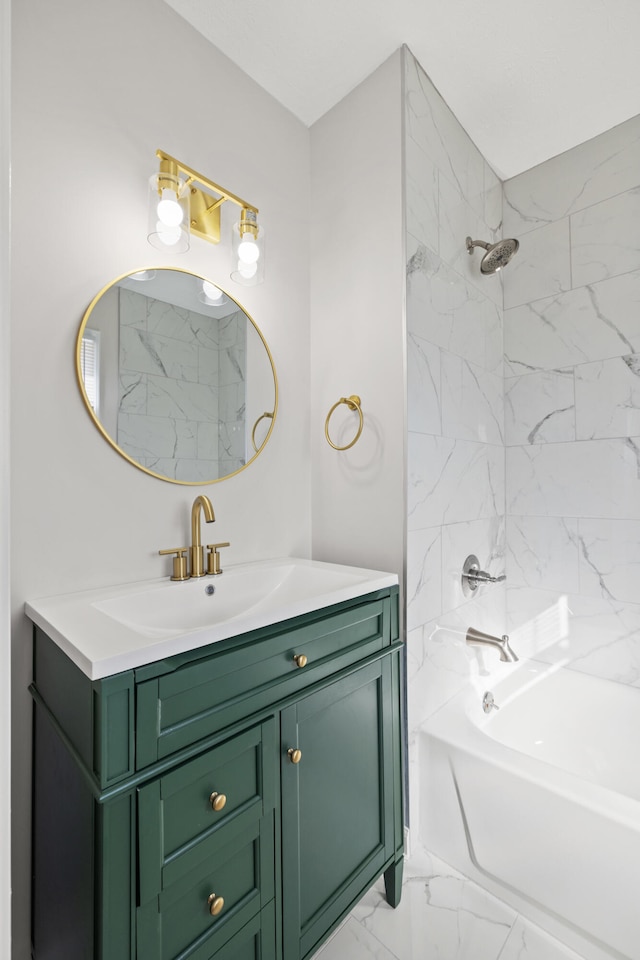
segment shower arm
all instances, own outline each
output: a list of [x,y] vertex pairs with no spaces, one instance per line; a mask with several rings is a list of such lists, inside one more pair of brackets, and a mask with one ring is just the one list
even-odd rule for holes
[[470,236],[466,238],[466,245],[467,251],[471,254],[474,247],[478,246],[488,251],[491,245],[487,242],[476,240],[472,240]]

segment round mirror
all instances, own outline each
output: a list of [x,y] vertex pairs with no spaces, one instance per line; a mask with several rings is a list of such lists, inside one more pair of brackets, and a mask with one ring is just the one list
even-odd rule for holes
[[233,475],[249,465],[263,449],[274,427],[278,401],[277,380],[272,357],[264,338],[250,316],[228,293],[204,278],[175,268],[159,268],[126,274],[111,282],[96,295],[83,317],[76,343],[76,366],[79,385],[89,413],[105,438],[121,455],[142,470],[160,479],[183,484],[209,484]]

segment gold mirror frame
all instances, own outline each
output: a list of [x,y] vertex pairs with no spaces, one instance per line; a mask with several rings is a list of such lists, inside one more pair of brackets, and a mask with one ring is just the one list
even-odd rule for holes
[[[144,271],[166,271],[191,276],[201,281],[214,282],[191,271],[174,267],[148,267],[123,273],[105,285],[92,299],[83,316],[76,339],[75,362],[77,383],[86,408],[92,420],[104,438],[117,453],[139,470],[160,480],[167,482],[190,486],[199,486],[210,485],[235,476],[243,471],[254,462],[268,443],[274,428],[278,407],[278,381],[273,357],[264,336],[252,317],[236,299],[224,289],[215,284],[227,299],[236,305],[250,323],[258,335],[266,353],[270,365],[273,378],[273,411],[262,412],[252,429],[248,424],[246,430],[255,452],[242,466],[222,476],[207,480],[182,480],[159,473],[142,464],[123,450],[106,429],[95,412],[86,392],[82,368],[82,347],[84,334],[89,320],[95,307],[106,293],[126,279]],[[255,431],[259,421],[266,418],[270,421],[266,435],[256,450]]]

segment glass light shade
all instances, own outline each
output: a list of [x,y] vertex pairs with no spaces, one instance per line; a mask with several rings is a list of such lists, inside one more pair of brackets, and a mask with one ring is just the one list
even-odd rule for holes
[[139,282],[146,282],[150,281],[154,279],[156,275],[156,270],[142,270],[137,272],[130,275],[130,279]]
[[245,286],[254,286],[264,281],[265,254],[265,235],[263,226],[254,221],[255,225],[254,229],[246,229],[245,222],[235,222],[232,229],[231,277],[235,282]]
[[202,289],[198,297],[199,301],[207,305],[218,307],[225,305],[228,301],[222,290],[214,284],[207,280],[203,280],[202,285]]
[[207,297],[208,299],[213,301],[220,300],[223,296],[223,291],[210,281],[204,280],[202,285],[203,287],[203,292]]
[[159,172],[151,176],[149,184],[148,242],[158,250],[170,250],[175,253],[183,253],[189,249],[190,241],[189,191],[179,176],[164,172]]

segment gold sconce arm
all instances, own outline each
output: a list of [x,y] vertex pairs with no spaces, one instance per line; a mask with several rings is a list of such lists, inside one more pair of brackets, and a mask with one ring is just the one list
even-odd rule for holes
[[[165,174],[184,177],[184,185],[190,194],[190,227],[192,233],[212,243],[218,243],[220,239],[220,208],[228,200],[240,207],[242,211],[240,223],[246,223],[245,232],[257,233],[255,222],[258,212],[258,208],[222,187],[158,148],[156,155],[160,161],[160,175]],[[247,218],[247,211],[254,215]]]

